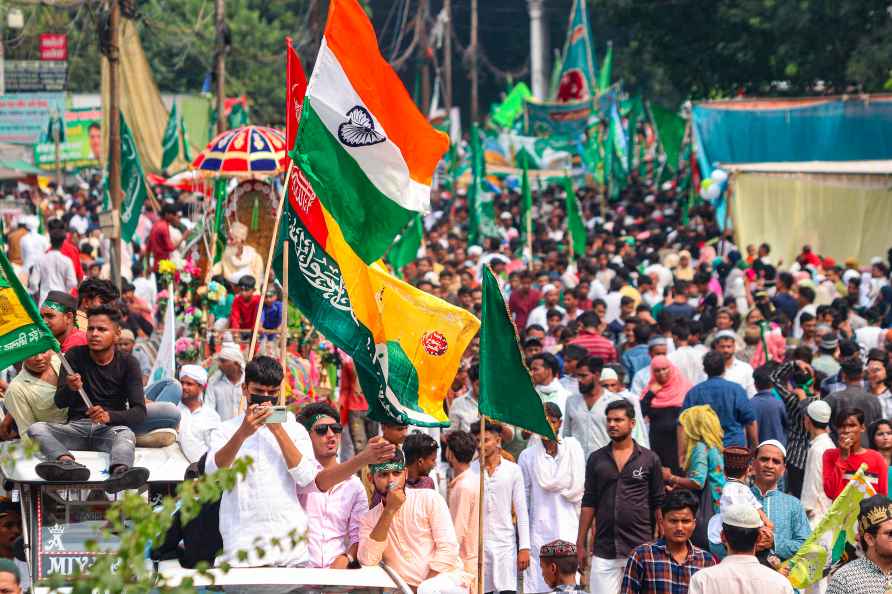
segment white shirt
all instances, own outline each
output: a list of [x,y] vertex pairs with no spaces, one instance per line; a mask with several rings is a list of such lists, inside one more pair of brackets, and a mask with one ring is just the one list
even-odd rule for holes
[[78,214],[73,215],[69,222],[69,228],[72,228],[79,233],[78,234],[82,236],[86,235],[89,225],[89,221],[88,217],[84,217]]
[[132,283],[134,286],[134,295],[146,302],[147,305],[154,310],[156,304],[157,292],[156,283],[154,279],[154,274],[152,274],[150,278],[140,277],[133,279]]
[[693,386],[707,379],[703,367],[703,356],[709,351],[705,345],[700,344],[693,346],[682,346],[667,355],[668,359],[679,369]]
[[811,441],[806,459],[801,497],[801,503],[809,518],[810,525],[814,528],[830,508],[832,501],[826,495],[823,488],[823,455],[826,450],[836,448],[829,434],[824,433],[819,435]]
[[875,326],[868,326],[855,330],[855,336],[858,343],[865,352],[873,348],[881,348],[880,338],[884,331],[881,327]]
[[468,432],[472,423],[478,421],[480,416],[479,413],[478,402],[469,392],[469,394],[455,398],[450,406],[448,415],[450,423],[449,432],[458,430]]
[[[540,455],[542,446],[538,444],[530,446],[521,453],[518,459],[518,464],[522,471],[526,497],[529,510],[530,542],[531,562],[524,574],[524,592],[529,593],[549,592],[553,589],[548,587],[542,576],[539,560],[540,547],[556,539],[561,539],[571,542],[575,539],[579,520],[582,491],[579,491],[579,498],[574,501],[569,500],[563,495],[561,490],[545,490],[538,479],[540,468],[545,467],[545,474],[553,476],[562,470],[569,469],[567,483],[577,484],[581,486],[584,482],[586,458],[578,441],[570,436],[560,441],[556,456]],[[574,464],[568,465],[571,460]]]
[[605,446],[611,441],[606,428],[606,408],[609,403],[622,399],[621,395],[605,390],[590,409],[581,394],[572,396],[567,400],[562,429],[562,433],[565,438],[573,437],[580,443],[586,460],[595,451]]
[[550,306],[543,304],[535,307],[528,316],[526,324],[527,328],[535,324],[539,325],[546,330],[548,329],[547,318],[548,311],[554,309],[560,312],[563,316],[562,323],[566,317],[566,310],[562,307],[558,305]]
[[552,402],[557,404],[563,415],[566,411],[566,403],[570,394],[557,378],[554,378],[549,384],[533,386],[539,395],[543,403]]
[[44,253],[49,249],[50,245],[47,238],[35,232],[31,231],[23,236],[20,241],[20,247],[23,264],[24,269],[29,272],[31,268]]
[[[484,592],[517,590],[517,551],[521,549],[530,549],[529,517],[522,472],[518,465],[502,458],[493,475],[485,474],[484,481],[485,521],[484,530],[485,572]],[[467,472],[475,472],[478,482],[480,469],[479,460],[474,460]],[[512,510],[517,516],[517,538],[515,538],[515,526],[512,520]]]
[[243,378],[234,384],[220,371],[217,371],[210,379],[205,391],[204,400],[204,405],[215,410],[220,417],[221,421],[227,421],[239,414],[239,408],[242,396],[242,387]]
[[734,554],[726,557],[717,565],[699,570],[690,578],[688,594],[793,594],[794,591],[789,581],[782,574],[760,564],[755,556]]
[[[287,468],[279,444],[267,427],[263,427],[243,442],[237,457],[250,456],[254,461],[246,476],[237,482],[232,490],[224,492],[220,503],[219,526],[223,542],[223,553],[218,562],[226,561],[235,566],[301,566],[309,561],[306,541],[299,541],[295,547],[290,547],[291,533],[302,536],[307,528],[307,516],[298,499],[298,489],[315,488],[314,481],[319,470],[310,438],[305,428],[294,420],[290,412],[288,420],[282,425],[303,457],[295,468]],[[217,453],[234,435],[243,421],[243,414],[222,423],[218,431],[213,432],[205,471],[209,474],[218,469],[215,459]],[[260,560],[254,550],[257,537],[265,544],[266,556]],[[282,540],[282,547],[273,547],[268,544],[273,537]],[[248,551],[247,560],[240,561],[236,553],[241,550]]]
[[733,357],[731,366],[725,369],[722,377],[727,380],[739,384],[746,392],[748,397],[751,398],[755,395],[756,391],[753,378],[753,368],[747,363]]
[[66,256],[57,250],[52,250],[36,260],[29,276],[29,289],[31,293],[38,295],[38,304],[42,303],[50,291],[57,290],[68,294],[78,285],[72,261]]
[[203,405],[193,412],[181,402],[177,407],[182,412],[178,432],[178,440],[185,456],[190,462],[197,462],[210,446],[213,432],[219,429],[221,422],[220,417],[214,409]]

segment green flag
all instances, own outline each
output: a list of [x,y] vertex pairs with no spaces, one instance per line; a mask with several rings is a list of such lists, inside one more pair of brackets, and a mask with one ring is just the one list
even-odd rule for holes
[[476,124],[472,124],[470,136],[470,151],[472,175],[472,182],[468,190],[469,226],[469,244],[480,244],[482,237],[495,237],[499,235],[495,224],[493,192],[487,190],[484,186],[484,180],[486,176],[486,169],[483,150],[480,145],[479,130]]
[[566,197],[567,226],[574,254],[577,259],[585,255],[587,236],[586,230],[580,210],[580,206],[573,186],[572,181],[569,177],[565,177],[563,181]]
[[546,418],[542,401],[533,386],[529,371],[525,364],[514,325],[496,279],[488,266],[484,266],[482,270],[483,284],[483,298],[480,335],[479,408],[480,414],[494,420],[517,426],[550,439],[556,438]]
[[140,162],[135,140],[125,120],[122,112],[120,116],[121,150],[121,184],[123,195],[121,206],[121,239],[126,242],[131,242],[145,201],[148,197],[144,172]]
[[241,101],[232,105],[229,115],[227,117],[227,124],[229,129],[233,129],[244,126],[249,125],[249,119],[247,110]]
[[675,112],[658,105],[651,104],[650,108],[657,137],[666,157],[666,165],[673,173],[678,171],[680,155],[685,132],[686,121]]
[[61,347],[42,319],[34,302],[22,286],[6,255],[5,250],[0,250],[0,302],[3,306],[3,314],[0,318],[0,368],[5,368],[36,354],[52,349],[58,352]]
[[[520,233],[523,240],[524,248],[532,243],[532,196],[528,174],[528,155],[524,150],[521,158],[523,170],[522,174],[521,197],[521,228]],[[526,254],[531,258],[533,254]]]
[[492,121],[501,127],[508,128],[512,126],[517,118],[523,113],[523,103],[525,99],[531,96],[531,92],[528,86],[524,82],[520,82],[508,93],[504,101],[495,107],[492,116]]
[[407,264],[415,260],[423,240],[423,222],[420,213],[415,216],[403,230],[398,238],[391,247],[387,255],[387,260],[393,268],[395,274],[398,278],[402,278],[401,270]]
[[640,96],[636,96],[629,99],[627,116],[628,120],[628,126],[627,161],[631,170],[636,157],[635,153],[637,136],[637,130],[638,124],[646,119],[646,114],[644,104]]
[[227,242],[226,230],[224,226],[225,218],[224,214],[227,184],[228,179],[217,177],[214,184],[215,210],[214,228],[216,237],[213,262],[215,265],[220,261]]
[[182,138],[183,148],[183,156],[184,160],[188,163],[192,163],[192,156],[186,129],[184,118],[180,116],[179,125]]
[[589,21],[586,0],[574,0],[571,8],[569,24],[561,64],[561,69],[555,97],[558,101],[565,102],[580,101],[594,97],[596,91],[595,87],[594,72],[596,63],[593,46],[591,29]]
[[166,170],[177,158],[179,154],[179,146],[178,119],[176,102],[173,102],[163,136],[162,141],[162,170]]
[[611,85],[613,55],[612,41],[609,41],[606,53],[599,73],[598,82],[599,90],[602,92],[606,91]]

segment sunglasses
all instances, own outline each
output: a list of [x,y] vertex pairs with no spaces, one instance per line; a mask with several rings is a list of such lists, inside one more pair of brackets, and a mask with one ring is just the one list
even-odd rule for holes
[[329,424],[317,425],[311,429],[319,436],[324,436],[328,433],[329,429],[336,435],[341,434],[343,430],[343,426],[338,423],[333,423]]

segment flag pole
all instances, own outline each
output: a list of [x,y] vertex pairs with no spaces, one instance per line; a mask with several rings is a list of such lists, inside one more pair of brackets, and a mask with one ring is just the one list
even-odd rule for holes
[[[60,351],[58,354],[62,365],[68,375],[73,375],[76,373],[72,368],[65,357],[64,353]],[[93,404],[83,388],[82,386],[78,391],[78,392],[82,399],[88,409],[93,407]]]
[[478,512],[478,565],[477,594],[484,594],[484,520],[485,494],[484,475],[485,471],[484,448],[484,441],[486,421],[486,416],[481,414],[480,419],[479,446],[479,454],[478,456],[480,468]]
[[283,289],[282,300],[282,318],[280,340],[281,344],[280,349],[281,364],[283,371],[283,381],[282,390],[280,390],[279,401],[280,406],[285,404],[285,384],[287,381],[287,353],[288,331],[288,292],[287,288],[289,240],[283,241],[282,262]]
[[[249,359],[252,358],[257,342],[261,318],[264,297],[268,286],[269,278],[272,267],[272,261],[278,238],[279,225],[283,211],[285,196],[287,195],[292,169],[290,165],[286,176],[283,191],[280,196],[275,218],[273,232],[265,265],[265,273],[262,282],[262,288],[249,349],[247,354]],[[284,283],[287,284],[287,278]]]

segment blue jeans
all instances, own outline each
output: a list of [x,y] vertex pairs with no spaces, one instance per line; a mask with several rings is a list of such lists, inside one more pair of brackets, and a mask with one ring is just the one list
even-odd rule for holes
[[37,422],[28,427],[28,435],[36,442],[48,460],[56,460],[63,455],[73,456],[70,450],[79,450],[107,452],[110,458],[109,469],[121,465],[131,467],[134,461],[135,451],[134,432],[125,426],[111,426],[92,423],[90,419],[86,418],[63,424]]
[[180,411],[177,406],[169,402],[158,402],[146,401],[147,414],[145,420],[139,425],[132,430],[137,435],[145,434],[157,429],[165,428],[177,430],[181,415]]
[[146,387],[145,392],[146,399],[155,402],[166,402],[171,403],[175,406],[180,403],[182,394],[182,388],[179,382],[174,379],[165,379],[153,383]]

